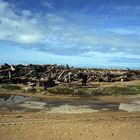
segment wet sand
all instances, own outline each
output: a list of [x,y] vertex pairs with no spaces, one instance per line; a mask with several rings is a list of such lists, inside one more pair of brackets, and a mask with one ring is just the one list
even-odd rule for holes
[[140,111],[140,96],[138,95],[124,96],[112,97],[114,96],[100,97],[62,97],[64,98],[56,97],[49,97],[49,96],[44,98],[40,97],[33,97],[18,95],[17,95],[4,94],[0,96],[0,112],[39,112],[58,113],[89,113],[101,111],[126,111],[131,112]]

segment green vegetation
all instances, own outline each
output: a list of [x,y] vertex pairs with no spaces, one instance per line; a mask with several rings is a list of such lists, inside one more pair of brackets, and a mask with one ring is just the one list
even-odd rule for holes
[[131,95],[140,94],[140,85],[131,85],[109,86],[110,87],[101,86],[101,85],[97,88],[83,88],[77,87],[77,88],[62,86],[57,86],[50,88],[46,89],[48,90],[44,90],[41,88],[36,88],[34,89],[36,90],[32,91],[23,90],[20,86],[12,84],[3,84],[2,83],[1,88],[5,89],[9,91],[16,91],[21,90],[19,91],[24,91],[24,93],[41,93],[51,95],[63,95],[84,96],[97,96],[112,95],[116,95],[114,96],[121,95]]
[[55,88],[49,88],[47,91],[52,94],[58,94],[62,95],[60,94],[67,95],[80,95],[83,96],[81,95],[86,96],[87,95],[86,92],[82,91],[83,90],[73,88],[65,87],[59,87]]
[[108,87],[100,88],[102,87],[89,89],[87,88],[78,88],[74,89],[74,88],[63,87],[51,88],[47,90],[49,93],[54,94],[72,95],[88,96],[92,96],[92,95],[96,96],[111,95],[116,95],[114,96],[121,95],[131,95],[140,94],[140,86],[138,85],[132,85],[130,86],[117,87],[117,86],[112,87]]
[[97,95],[95,96],[102,95],[131,95],[140,94],[140,86],[138,85],[130,85],[132,86],[128,86],[118,87],[117,86],[111,87],[100,88],[89,90],[89,91],[93,92],[93,95]]
[[3,88],[9,90],[20,90],[22,88],[20,86],[9,84],[4,84],[0,86]]

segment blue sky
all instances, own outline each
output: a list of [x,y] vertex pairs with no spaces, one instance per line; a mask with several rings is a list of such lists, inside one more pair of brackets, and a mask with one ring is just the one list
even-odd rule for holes
[[38,64],[68,64],[72,66],[85,67],[118,68],[140,68],[140,0],[35,0],[0,0],[0,63],[9,63],[14,64],[23,63],[27,64],[31,63]]

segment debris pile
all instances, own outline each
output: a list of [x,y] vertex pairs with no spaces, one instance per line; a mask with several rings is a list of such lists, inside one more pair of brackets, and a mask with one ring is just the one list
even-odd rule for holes
[[79,68],[69,67],[67,64],[66,66],[62,65],[32,65],[34,64],[26,65],[14,65],[2,64],[4,65],[0,65],[0,83],[12,83],[17,84],[19,83],[26,84],[29,82],[40,82],[49,79],[53,80],[57,83],[67,83],[80,80],[79,79],[79,74],[82,73],[86,73],[87,75],[88,83],[89,81],[102,82],[107,82],[124,81],[128,81],[138,79],[140,79],[140,70],[129,70],[131,69],[123,70],[115,70],[103,69],[83,68]]

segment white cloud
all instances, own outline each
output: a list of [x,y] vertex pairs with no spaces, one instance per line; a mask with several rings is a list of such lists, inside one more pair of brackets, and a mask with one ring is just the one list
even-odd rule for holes
[[126,12],[131,11],[132,12],[139,13],[140,9],[140,5],[117,5],[113,7],[115,8],[113,9],[120,11],[128,11]]
[[27,10],[23,10],[22,13],[23,16],[28,17],[32,15],[31,11]]
[[136,35],[140,35],[140,31],[139,33],[140,27],[135,27],[131,26],[133,27],[129,27],[117,28],[118,27],[114,28],[110,28],[104,29],[105,31],[114,33],[122,35],[131,35],[135,34]]
[[42,4],[46,7],[52,9],[54,6],[55,5],[51,2],[46,1]]
[[33,34],[35,35],[29,34],[21,34],[23,35],[18,35],[17,38],[18,38],[17,42],[21,43],[30,44],[38,43],[38,40],[41,40],[41,35],[39,34]]
[[[59,23],[65,23],[66,21],[64,17],[54,14],[50,13],[47,13],[46,15],[45,13],[44,20],[45,18],[50,25],[52,24],[56,24],[55,25]],[[61,26],[62,26],[62,25],[61,24]]]
[[[138,39],[133,39],[133,37],[126,36],[131,34],[132,33],[138,33],[138,31],[137,30],[122,28],[115,28],[102,30],[102,29],[90,29],[83,26],[74,22],[72,22],[68,20],[66,20],[65,16],[60,15],[51,13],[33,13],[29,10],[25,9],[21,11],[21,13],[17,15],[14,9],[14,6],[11,6],[11,4],[7,2],[0,0],[0,40],[2,41],[6,41],[20,44],[25,45],[32,44],[36,47],[38,47],[41,51],[41,46],[39,45],[42,45],[47,48],[52,48],[49,50],[53,53],[56,47],[57,48],[61,47],[62,48],[69,48],[70,50],[70,46],[75,51],[72,53],[77,54],[75,47],[76,48],[77,46],[77,51],[82,50],[83,54],[86,53],[83,51],[85,46],[85,51],[89,51],[89,50],[93,51],[94,48],[98,48],[100,46],[107,46],[111,50],[115,52],[121,51],[122,48],[131,51],[131,53],[135,53],[135,48],[140,51],[139,43],[140,45],[140,40]],[[86,21],[86,15],[82,20]],[[118,35],[110,34],[110,32],[114,33],[114,32]],[[81,46],[84,46],[82,49]],[[99,50],[103,52],[101,49]],[[87,47],[90,46],[90,48]],[[45,50],[44,47],[43,50]],[[78,20],[78,15],[77,18]]]
[[90,52],[86,52],[82,54],[82,56],[93,57],[93,58],[102,59],[108,59],[109,60],[111,58],[122,58],[120,57],[130,58],[139,59],[140,58],[139,55],[135,55],[125,52],[121,52],[107,53],[99,52],[93,51],[95,52],[92,51],[88,51]]
[[106,29],[106,31],[108,31],[119,34],[126,35],[130,35],[136,32],[132,31],[134,30],[130,30],[122,28],[111,28],[113,29],[109,28],[111,29]]
[[25,10],[21,11],[21,16],[17,15],[15,11],[14,10],[8,2],[0,1],[0,40],[4,41],[8,41],[16,43],[16,42],[18,43],[25,44],[29,44],[40,43],[43,38],[43,34],[38,25],[36,22],[35,18],[28,18],[29,16],[33,16],[31,12],[29,10]]

